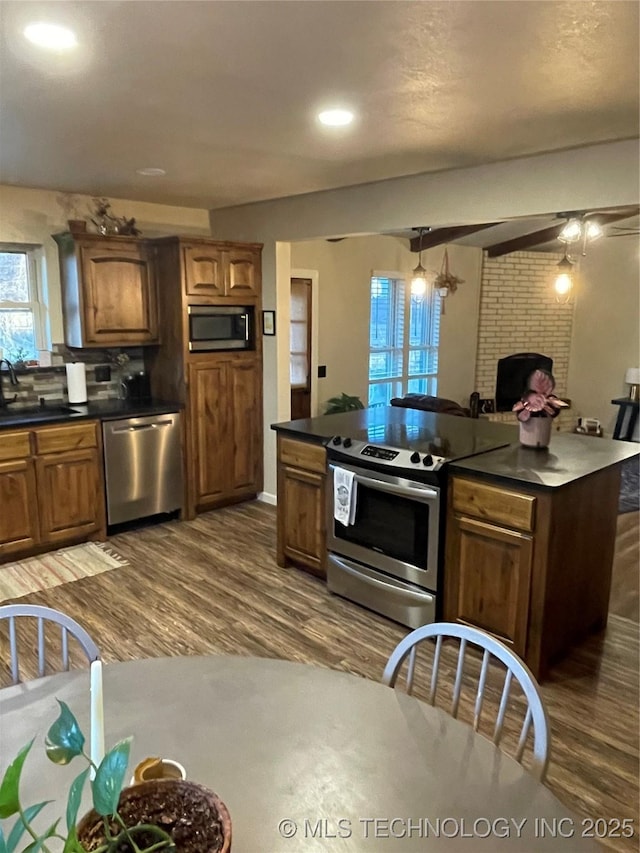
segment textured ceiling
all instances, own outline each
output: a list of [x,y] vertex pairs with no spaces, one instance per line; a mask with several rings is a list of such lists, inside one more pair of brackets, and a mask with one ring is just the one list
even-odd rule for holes
[[[207,208],[219,207],[417,173],[487,163],[533,153],[637,136],[639,128],[639,27],[637,2],[561,2],[491,2],[317,1],[149,2],[21,2],[0,2],[0,183]],[[25,22],[44,18],[74,27],[81,46],[70,58],[47,55],[25,42],[20,32]],[[352,106],[359,118],[351,129],[323,130],[314,122],[317,109],[338,102]],[[137,167],[164,167],[167,176],[153,179],[135,175]]]

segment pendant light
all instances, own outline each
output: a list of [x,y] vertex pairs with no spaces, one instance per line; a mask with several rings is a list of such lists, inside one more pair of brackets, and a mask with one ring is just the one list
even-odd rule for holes
[[564,258],[557,264],[558,272],[554,284],[554,288],[557,302],[563,304],[569,303],[573,287],[573,271],[574,265],[570,260],[565,250]]
[[603,236],[602,226],[595,219],[591,219],[583,215],[567,214],[570,217],[558,235],[558,240],[568,245],[581,242],[582,244],[582,256],[586,255],[586,248],[587,244],[592,242]]
[[422,265],[422,240],[425,228],[419,227],[419,252],[418,265],[413,269],[411,284],[411,297],[416,301],[422,301],[425,297],[427,290],[427,271]]

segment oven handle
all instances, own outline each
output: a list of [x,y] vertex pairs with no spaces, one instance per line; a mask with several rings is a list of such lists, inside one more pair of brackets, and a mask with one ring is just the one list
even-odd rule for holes
[[[421,500],[427,502],[438,498],[438,491],[419,483],[411,483],[411,481],[407,481],[408,485],[404,486],[400,486],[373,478],[367,477],[359,473],[354,472],[356,481],[363,485],[369,486],[378,490],[405,497]],[[332,464],[328,467],[334,471],[337,466]]]
[[434,600],[434,596],[426,590],[413,591],[408,584],[401,581],[397,581],[390,577],[387,581],[374,577],[369,572],[365,573],[360,571],[349,562],[344,560],[334,553],[329,553],[329,560],[334,563],[347,574],[366,584],[377,588],[386,592],[393,591],[400,592],[407,597],[413,599],[418,603],[422,603],[427,599]]

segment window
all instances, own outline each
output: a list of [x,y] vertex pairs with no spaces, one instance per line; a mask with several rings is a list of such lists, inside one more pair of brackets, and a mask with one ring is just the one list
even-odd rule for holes
[[409,289],[402,278],[378,274],[371,278],[370,311],[369,401],[369,406],[387,405],[392,397],[401,396],[406,393],[420,393],[435,396],[437,392],[438,352],[441,300],[430,290],[421,301],[411,297]]
[[41,327],[41,318],[43,314],[38,298],[37,275],[37,258],[35,249],[0,245],[0,348],[7,359],[14,361],[37,358],[37,349],[44,348],[44,337]]

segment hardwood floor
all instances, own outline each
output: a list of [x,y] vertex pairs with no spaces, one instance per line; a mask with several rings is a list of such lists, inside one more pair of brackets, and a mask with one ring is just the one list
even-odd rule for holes
[[[254,501],[204,514],[190,522],[172,522],[116,535],[109,542],[131,565],[28,596],[20,600],[57,607],[79,618],[97,642],[106,662],[166,655],[230,653],[285,658],[340,669],[378,681],[390,651],[406,633],[406,629],[328,593],[323,582],[293,567],[281,569],[275,563],[275,509]],[[609,839],[604,842],[612,851],[638,851],[638,732],[639,728],[638,623],[614,614],[605,634],[590,638],[553,670],[542,691],[551,721],[552,755],[546,783],[565,805],[586,818],[633,818],[636,834],[632,840]],[[6,666],[0,669],[0,683],[6,683]],[[1,638],[0,659],[7,658]]]

